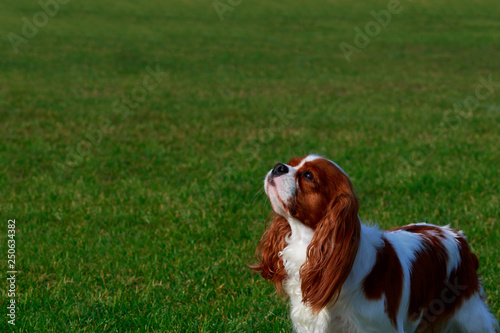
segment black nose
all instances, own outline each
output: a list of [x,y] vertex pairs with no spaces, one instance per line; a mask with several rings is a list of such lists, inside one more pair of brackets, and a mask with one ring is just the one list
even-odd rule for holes
[[272,175],[277,176],[279,176],[288,173],[289,171],[288,167],[284,164],[283,163],[279,163],[277,164],[276,164],[272,171]]

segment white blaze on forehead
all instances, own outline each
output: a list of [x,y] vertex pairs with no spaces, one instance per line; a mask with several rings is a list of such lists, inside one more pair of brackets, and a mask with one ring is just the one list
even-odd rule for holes
[[298,169],[299,169],[306,163],[317,159],[321,159],[323,157],[316,155],[312,154],[307,156],[300,162],[300,164],[293,168]]
[[299,165],[294,168],[296,169],[300,169],[305,163],[313,161],[317,159],[323,159],[328,161],[334,165],[346,176],[347,176],[346,172],[337,164],[334,162],[321,156],[313,154],[310,154],[303,159]]

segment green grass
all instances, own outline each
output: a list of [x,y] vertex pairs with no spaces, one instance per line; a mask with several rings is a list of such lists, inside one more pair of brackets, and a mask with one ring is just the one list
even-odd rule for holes
[[[403,10],[348,64],[338,46],[342,42],[353,44],[354,29],[374,20],[369,13],[387,8],[387,1],[274,2],[245,0],[220,21],[211,1],[70,1],[15,54],[6,34],[21,34],[23,16],[30,18],[40,9],[34,0],[0,4],[0,134],[0,173],[2,274],[7,270],[7,219],[16,218],[18,305],[16,330],[26,332],[287,332],[291,330],[286,301],[274,295],[272,286],[248,269],[271,207],[260,191],[264,174],[277,162],[314,151],[335,160],[350,174],[361,201],[361,219],[376,221],[383,229],[422,220],[463,229],[480,261],[480,270],[493,314],[500,315],[499,272],[498,188],[500,100],[500,7],[497,0],[464,1],[402,1]],[[147,66],[169,73],[127,114],[115,111],[123,95],[129,96],[147,75]],[[496,90],[465,118],[445,113],[474,93],[481,77],[492,75]],[[1,284],[1,330],[13,330],[6,322],[6,279]],[[411,162],[410,168],[401,167],[401,159]],[[431,142],[434,149],[417,154]]]

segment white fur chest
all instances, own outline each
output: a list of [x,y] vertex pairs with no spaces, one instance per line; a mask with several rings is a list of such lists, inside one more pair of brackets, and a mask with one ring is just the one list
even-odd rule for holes
[[301,266],[305,263],[307,256],[307,248],[313,237],[314,231],[292,218],[289,222],[292,230],[291,234],[286,238],[287,245],[280,255],[283,261],[288,277],[284,282],[283,286],[290,299],[291,310],[290,315],[296,332],[301,333],[306,333],[325,332],[330,321],[329,312],[325,309],[314,316],[310,307],[302,302],[300,271]]
[[[362,242],[353,266],[353,272],[345,282],[343,290],[336,304],[330,308],[325,308],[314,316],[310,307],[302,302],[300,270],[307,258],[307,249],[312,240],[314,231],[296,220],[291,219],[289,222],[292,232],[286,239],[287,245],[280,255],[282,259],[288,276],[284,282],[283,287],[290,299],[291,310],[290,314],[296,333],[322,333],[331,331],[333,328],[335,332],[360,332],[359,327],[367,327],[365,323],[355,319],[359,313],[351,303],[346,301],[351,299],[343,297],[346,292],[350,294],[357,289],[363,278],[371,269],[375,262],[375,247],[381,246],[380,231],[376,228],[362,226]],[[375,302],[370,306],[364,303],[366,310],[372,307],[383,314],[383,301]]]

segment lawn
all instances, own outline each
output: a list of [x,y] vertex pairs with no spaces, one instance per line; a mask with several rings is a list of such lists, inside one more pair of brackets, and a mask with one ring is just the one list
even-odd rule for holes
[[[500,3],[496,0],[402,1],[383,27],[370,13],[388,10],[388,1],[326,1],[322,2],[216,1],[129,1],[94,0],[61,2],[53,17],[40,15],[41,7],[36,1],[19,0],[0,4],[0,167],[1,255],[1,331],[38,332],[290,332],[286,300],[275,295],[272,286],[248,268],[271,209],[262,189],[264,175],[275,163],[312,152],[331,158],[349,173],[361,202],[360,217],[388,228],[414,222],[444,223],[464,231],[480,261],[480,272],[492,312],[500,316],[499,216],[500,68]],[[7,220],[16,219],[16,326],[7,323]],[[340,45],[357,49],[346,59]],[[34,14],[38,28],[29,30]],[[370,35],[356,37],[366,26]]]

